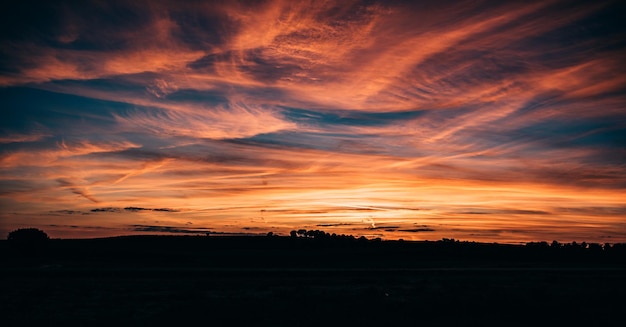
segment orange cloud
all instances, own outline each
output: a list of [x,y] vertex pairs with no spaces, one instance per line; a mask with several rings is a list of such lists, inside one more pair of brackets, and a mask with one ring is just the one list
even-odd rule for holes
[[116,116],[117,122],[124,128],[130,130],[138,128],[160,135],[177,135],[201,138],[221,139],[230,138],[240,138],[295,128],[295,124],[285,121],[280,118],[279,114],[263,108],[257,108],[243,104],[233,104],[226,108],[215,108],[195,106],[191,108],[185,108],[182,112],[176,109],[157,112],[142,112],[132,113],[125,117]]
[[[24,214],[34,217],[32,223],[69,235],[99,235],[133,233],[139,225],[144,231],[183,230],[186,223],[226,232],[256,231],[285,233],[297,227],[360,235],[413,239],[450,237],[488,241],[514,242],[572,238],[589,241],[626,240],[623,152],[624,88],[623,47],[615,35],[585,20],[611,7],[611,3],[569,5],[560,1],[482,5],[467,0],[449,5],[350,1],[275,1],[256,2],[119,4],[132,19],[118,13],[112,3],[93,3],[93,11],[67,6],[59,11],[59,24],[42,30],[43,39],[19,35],[0,46],[10,65],[0,76],[0,87],[8,109],[0,126],[0,204],[8,209],[0,213],[0,231],[17,225]],[[90,211],[94,208],[175,207],[176,211]],[[11,91],[34,89],[57,98],[38,100]]]

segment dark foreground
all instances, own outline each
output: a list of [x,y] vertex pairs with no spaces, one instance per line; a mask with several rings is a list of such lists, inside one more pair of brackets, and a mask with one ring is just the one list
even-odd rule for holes
[[259,326],[384,325],[524,326],[535,325],[618,326],[626,324],[626,263],[623,250],[607,251],[449,242],[430,242],[426,243],[316,240],[280,237],[229,238],[223,237],[132,237],[92,240],[51,240],[42,247],[18,247],[1,241],[3,286],[0,298],[3,325],[73,325],[96,326],[125,325],[129,326],[166,325]]

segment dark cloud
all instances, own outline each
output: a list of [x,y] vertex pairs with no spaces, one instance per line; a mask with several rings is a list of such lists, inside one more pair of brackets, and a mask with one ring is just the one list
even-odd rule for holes
[[132,207],[124,207],[126,208],[122,208],[126,211],[134,212],[145,211],[149,211],[168,212],[178,212],[179,210],[172,209],[168,208],[152,208]]
[[73,225],[55,224],[50,224],[47,226],[52,227],[62,228],[79,229],[87,229],[106,230],[111,230],[112,228],[105,227],[101,226],[95,226],[77,225]]
[[[204,235],[211,235],[234,236],[243,236],[262,235],[266,235],[263,233],[259,233],[237,232],[233,232],[215,231],[210,228],[203,227],[191,228],[187,228],[172,226],[148,225],[130,225],[130,229],[135,232],[154,232],[161,233],[184,234],[191,234],[195,235],[199,234]],[[244,230],[257,229],[255,228],[244,228]]]
[[178,212],[178,210],[167,208],[155,208],[151,210],[154,210],[152,211],[168,212]]
[[180,234],[205,234],[208,232],[212,233],[209,228],[184,228],[172,226],[143,225],[131,225],[131,230],[139,232],[158,232]]
[[124,210],[126,211],[130,211],[134,212],[138,211],[151,210],[149,209],[138,207],[125,207]]
[[435,230],[431,228],[413,228],[411,229],[398,229],[398,231],[405,232],[417,233],[422,232],[434,232]]
[[367,227],[367,229],[372,230],[382,229],[385,230],[394,230],[400,228],[400,226],[388,225],[375,225],[377,226]]
[[70,215],[81,214],[85,214],[84,212],[76,210],[56,210],[54,211],[50,211],[51,214],[58,215]]
[[92,212],[105,212],[118,213],[122,212],[122,208],[106,207],[104,208],[96,208],[89,210]]

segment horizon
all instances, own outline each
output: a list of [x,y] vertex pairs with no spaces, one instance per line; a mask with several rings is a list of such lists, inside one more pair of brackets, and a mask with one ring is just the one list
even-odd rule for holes
[[288,235],[291,230],[303,229],[389,240],[439,240],[443,238],[490,243],[513,244],[546,241],[626,244],[626,34],[621,1],[440,2],[416,1],[278,1],[172,2],[165,0],[128,3],[121,1],[71,3],[62,1],[7,5],[3,11],[0,62],[0,240],[14,229],[32,227],[45,231],[51,238],[72,239],[148,234],[176,235],[214,233]]
[[[561,242],[557,240],[538,240],[526,242],[516,242],[512,243],[502,242],[484,242],[473,240],[466,240],[443,237],[439,239],[422,239],[406,240],[402,238],[387,239],[378,237],[376,238],[368,238],[363,235],[359,237],[349,234],[341,234],[329,233],[323,230],[310,230],[317,232],[322,232],[326,234],[326,238],[320,239],[349,239],[356,242],[364,240],[369,242],[434,243],[467,243],[488,245],[521,246],[529,246],[544,245],[552,248],[555,241],[558,247],[583,246],[584,249],[590,249],[589,245],[599,245],[601,249],[606,249],[606,246],[626,245],[624,242],[607,242],[603,243],[589,242],[582,240],[576,240],[568,242]],[[172,232],[159,232],[112,235],[97,237],[91,237],[87,236],[74,238],[48,237],[47,240],[54,240],[59,241],[102,240],[124,238],[162,238],[238,238],[288,238],[305,239],[313,241],[320,240],[313,236],[307,236],[300,234],[294,235],[269,232],[267,234],[259,233],[248,233],[208,232],[204,234],[199,232],[176,231]],[[0,241],[9,241],[7,237],[0,239]],[[20,229],[33,229],[31,228],[20,228],[12,231],[12,233]],[[45,231],[35,228],[38,230],[47,235]]]

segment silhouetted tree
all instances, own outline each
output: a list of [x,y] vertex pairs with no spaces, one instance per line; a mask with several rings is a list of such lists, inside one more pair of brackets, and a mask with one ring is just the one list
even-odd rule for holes
[[19,251],[25,255],[36,255],[46,248],[44,246],[49,239],[48,235],[41,230],[34,228],[24,228],[15,230],[9,233],[7,237],[8,242],[11,246]]
[[7,240],[12,242],[27,243],[38,243],[47,241],[49,238],[47,234],[43,231],[36,228],[23,228],[12,231],[8,234]]
[[549,247],[549,245],[547,242],[543,241],[539,242],[530,242],[526,244],[526,247],[540,249],[544,249]]
[[602,245],[598,243],[590,243],[588,247],[589,250],[595,253],[601,252],[602,250]]
[[291,230],[293,231],[290,231],[290,236],[294,238],[297,237],[297,232],[295,230]]
[[305,232],[305,236],[309,238],[318,239],[323,239],[327,237],[330,237],[330,234],[328,234],[321,230],[309,230]]

